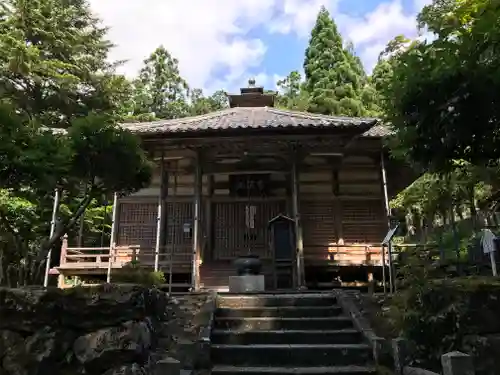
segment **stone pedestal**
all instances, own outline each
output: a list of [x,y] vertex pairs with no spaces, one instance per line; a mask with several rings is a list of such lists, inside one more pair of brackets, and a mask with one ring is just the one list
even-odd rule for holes
[[153,375],[181,375],[181,363],[177,360],[173,358],[169,357],[165,357],[165,358],[158,360],[154,366]]
[[471,356],[460,352],[456,351],[454,352],[446,353],[441,357],[441,361],[444,375],[473,375],[475,374],[472,357]]
[[408,343],[405,339],[401,338],[397,338],[392,340],[392,346],[394,363],[395,373],[398,375],[403,375],[404,371],[404,367],[408,364],[409,360],[409,356]]
[[229,276],[229,293],[242,293],[257,292],[261,292],[265,290],[265,280],[264,275],[244,275],[240,276]]

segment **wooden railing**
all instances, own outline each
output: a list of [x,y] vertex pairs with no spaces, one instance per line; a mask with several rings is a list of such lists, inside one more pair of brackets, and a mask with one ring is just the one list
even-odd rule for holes
[[173,246],[167,246],[159,249],[158,258],[154,248],[137,246],[116,246],[111,249],[108,247],[92,247],[88,248],[82,247],[68,247],[67,237],[65,236],[62,244],[59,268],[76,269],[94,269],[121,268],[126,265],[137,262],[142,266],[150,268],[154,268],[157,257],[159,269],[164,269],[171,266],[190,265],[192,257],[192,252],[188,250],[176,248]]
[[[110,247],[68,247],[67,238],[64,238],[61,251],[60,268],[75,269],[92,269],[121,268],[125,265],[136,262],[145,267],[154,268],[156,260],[156,253],[154,248],[137,246],[115,246],[110,253]],[[332,244],[327,246],[307,246],[304,256],[306,264],[313,264],[322,265],[326,264],[342,266],[358,265],[371,266],[382,266],[382,246],[378,244]],[[158,256],[158,268],[168,272],[170,267],[189,266],[192,260],[192,251],[187,248],[179,248],[172,245],[160,248]]]
[[107,268],[110,258],[110,247],[82,248],[84,247],[76,248],[65,248],[64,243],[61,250],[60,267],[77,268]]
[[320,246],[322,245],[313,246],[309,246],[304,255],[306,264],[316,264],[318,265],[327,263],[332,265],[347,266],[363,265],[368,266],[382,266],[382,246],[379,244],[347,244],[343,245],[339,244],[332,244],[327,246]]

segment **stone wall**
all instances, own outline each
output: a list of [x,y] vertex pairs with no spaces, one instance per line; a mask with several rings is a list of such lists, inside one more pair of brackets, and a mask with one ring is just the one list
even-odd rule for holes
[[204,362],[203,346],[197,345],[202,341],[212,313],[212,297],[207,294],[192,295],[181,298],[171,298],[161,291],[137,286],[121,286],[106,285],[95,288],[53,289],[0,289],[0,375],[36,375],[40,374],[63,375],[125,374],[136,375],[153,374],[158,363],[170,363],[179,368],[201,368],[208,365]]

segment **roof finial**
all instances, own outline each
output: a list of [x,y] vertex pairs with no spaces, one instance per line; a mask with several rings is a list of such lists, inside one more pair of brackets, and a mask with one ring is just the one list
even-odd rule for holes
[[254,79],[253,77],[249,79],[248,82],[248,87],[251,88],[255,87],[255,77]]

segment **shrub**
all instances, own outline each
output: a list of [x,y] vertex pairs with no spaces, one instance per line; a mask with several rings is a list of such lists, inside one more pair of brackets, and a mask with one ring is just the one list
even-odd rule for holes
[[146,268],[142,267],[139,262],[131,262],[122,268],[119,273],[113,276],[113,282],[120,283],[129,283],[142,285],[149,286],[158,286],[166,283],[165,277],[163,272],[159,271],[152,271]]
[[[413,358],[417,366],[436,371],[440,369],[440,358],[443,353],[458,350],[475,354],[477,365],[476,369],[478,374],[490,374],[492,370],[491,352],[482,347],[488,341],[482,339],[491,334],[500,334],[500,321],[497,317],[500,310],[500,280],[488,277],[469,277],[463,278],[418,281],[414,278],[415,283],[403,290],[394,297],[390,311],[388,315],[395,327],[400,331],[401,335],[409,340],[414,345],[415,351]],[[480,353],[489,353],[490,364]],[[497,358],[500,353],[496,353]]]

